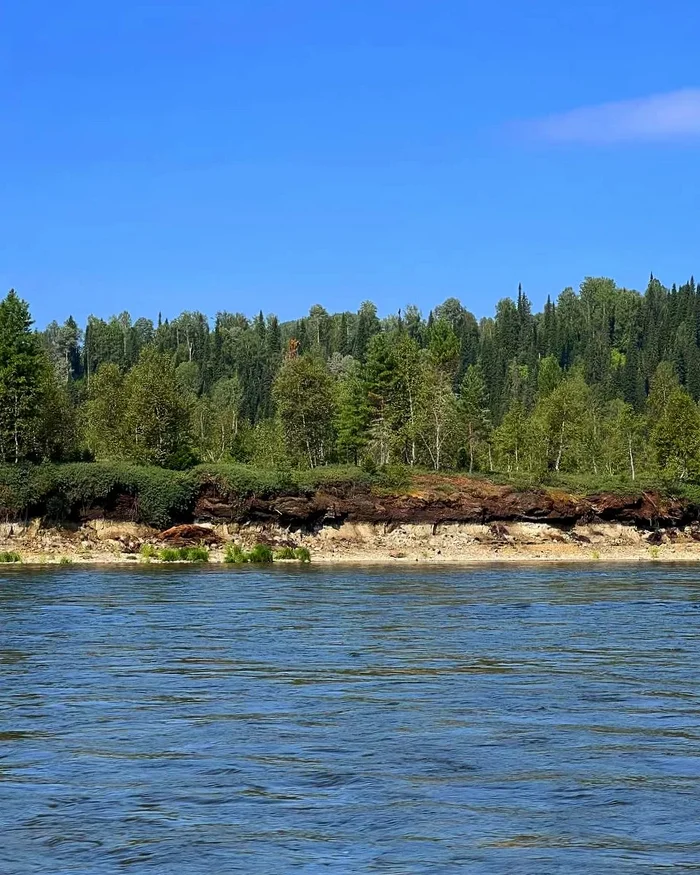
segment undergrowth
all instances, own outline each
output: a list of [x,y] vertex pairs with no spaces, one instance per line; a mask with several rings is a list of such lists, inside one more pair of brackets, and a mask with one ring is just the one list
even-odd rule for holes
[[227,545],[224,558],[224,562],[228,564],[243,564],[247,563],[260,564],[268,564],[276,560],[295,560],[303,562],[309,562],[311,557],[308,549],[304,547],[283,547],[274,552],[268,545],[257,544],[249,551],[245,551],[236,543]]
[[348,489],[373,490],[379,494],[402,494],[414,488],[432,490],[446,495],[457,494],[469,479],[486,480],[522,491],[536,489],[558,489],[577,495],[588,495],[603,491],[626,495],[651,490],[700,504],[700,484],[667,480],[647,473],[633,481],[628,477],[588,476],[551,472],[535,475],[511,472],[476,473],[471,475],[465,472],[438,472],[395,465],[366,470],[352,466],[329,466],[306,470],[269,470],[241,464],[206,464],[182,471],[117,462],[74,462],[64,464],[0,465],[0,520],[15,520],[41,516],[52,522],[75,521],[100,515],[164,528],[174,523],[193,520],[197,497],[209,486],[244,513],[245,501],[252,496],[270,498],[280,495],[308,495],[317,490]]
[[157,558],[163,562],[207,562],[209,559],[209,550],[205,547],[190,547],[170,548],[166,547],[157,552]]

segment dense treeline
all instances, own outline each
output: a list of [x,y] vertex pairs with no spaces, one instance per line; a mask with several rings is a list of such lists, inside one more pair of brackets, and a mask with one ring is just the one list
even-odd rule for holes
[[0,305],[0,458],[1,462],[94,460],[127,462],[185,469],[200,463],[245,462],[268,468],[316,467],[332,463],[360,464],[368,470],[392,464],[541,476],[550,471],[637,478],[641,472],[689,481],[700,476],[700,296],[694,281],[667,289],[653,276],[644,294],[618,287],[611,279],[587,278],[577,292],[569,288],[535,314],[525,293],[499,301],[494,318],[477,319],[454,297],[437,306],[425,319],[414,306],[382,320],[368,301],[355,313],[330,314],[318,305],[296,322],[280,323],[276,317],[222,312],[211,322],[200,312],[185,312],[175,319],[152,321],[123,313],[106,321],[91,316],[83,330],[72,318],[35,333],[27,305],[12,291]]

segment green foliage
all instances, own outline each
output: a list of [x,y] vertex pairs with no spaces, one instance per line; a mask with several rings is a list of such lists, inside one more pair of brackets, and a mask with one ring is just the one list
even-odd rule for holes
[[379,469],[375,482],[381,489],[398,492],[406,490],[409,486],[411,481],[411,469],[404,465],[389,465]]
[[310,551],[305,547],[296,547],[296,548],[287,546],[279,549],[274,553],[274,560],[296,560],[305,563],[310,562],[311,558]]
[[[215,480],[235,498],[313,488],[298,475],[299,469],[325,470],[339,461],[361,466],[363,481],[381,481],[386,466],[428,467],[438,472],[456,467],[540,483],[565,475],[663,481],[676,487],[700,481],[700,450],[695,439],[696,404],[700,396],[700,294],[694,280],[668,289],[652,276],[644,293],[618,287],[606,277],[586,277],[577,290],[566,288],[537,314],[523,290],[498,302],[494,316],[477,321],[455,297],[436,305],[426,320],[414,305],[381,319],[374,304],[365,301],[357,312],[331,314],[318,304],[297,321],[282,323],[273,316],[220,312],[212,322],[196,310],[156,324],[123,312],[106,320],[90,316],[83,333],[73,318],[34,333],[28,307],[13,291],[0,304],[0,464],[0,512],[9,517],[39,512],[54,518],[74,518],[104,509],[157,525],[190,515],[195,495],[207,480]],[[93,472],[55,464],[98,459]],[[174,469],[159,477],[151,466]]]
[[444,372],[453,375],[457,371],[460,355],[460,344],[458,338],[449,322],[443,319],[438,319],[433,325],[430,331],[428,348],[433,364]]
[[158,551],[157,558],[163,562],[207,562],[209,558],[209,551],[204,547],[191,547],[169,548],[166,547]]
[[[275,558],[272,548],[264,544],[256,544],[250,551],[246,552],[237,544],[228,544],[223,561],[227,564],[243,564],[247,563],[264,564],[272,563]],[[291,558],[293,557],[279,556],[279,558]]]
[[245,564],[248,560],[247,555],[238,544],[229,544],[226,549],[224,559],[225,564]]
[[284,432],[280,420],[276,418],[268,418],[255,424],[250,437],[250,449],[248,455],[249,461],[253,467],[262,469],[285,470],[291,466],[285,443]]
[[418,392],[416,422],[415,426],[422,452],[422,457],[429,466],[437,471],[455,466],[462,427],[457,399],[452,390],[451,376],[430,360],[425,360],[421,370],[421,379]]
[[265,564],[273,562],[274,556],[272,549],[268,545],[262,544],[257,544],[247,553],[247,561],[251,563],[261,564]]
[[191,509],[197,487],[197,476],[192,472],[176,472],[154,467],[141,467],[125,463],[69,463],[31,466],[0,466],[0,515],[9,518],[36,515],[44,515],[55,521],[80,518],[90,514],[93,508],[111,509],[122,495],[130,498],[131,506],[127,508],[134,520],[162,527],[174,520],[187,516]]
[[274,383],[273,396],[276,402],[288,455],[299,465],[313,468],[328,461],[333,443],[333,403],[332,378],[323,361],[311,356],[288,357],[281,366]]
[[85,435],[88,446],[95,458],[100,460],[121,459],[128,453],[128,443],[126,427],[126,402],[123,374],[117,365],[108,363],[101,366],[89,383],[88,398],[85,408],[86,431]]
[[18,463],[32,455],[37,450],[37,434],[41,428],[44,398],[42,392],[49,366],[48,358],[42,349],[37,337],[31,330],[32,322],[27,305],[12,289],[0,304],[0,461]]
[[70,557],[66,556],[62,556],[59,561],[60,566],[61,565],[72,565],[73,561]]
[[290,477],[290,482],[294,484],[295,490],[301,493],[308,493],[320,489],[325,489],[345,484],[354,485],[370,485],[373,481],[372,476],[362,469],[351,465],[335,465],[320,467],[312,470],[304,469],[294,472]]
[[557,388],[560,384],[563,378],[563,372],[555,356],[549,355],[542,359],[539,365],[537,385],[538,400],[543,400],[549,397]]
[[337,437],[336,442],[339,457],[357,465],[362,452],[367,443],[367,429],[369,421],[370,411],[366,388],[359,369],[355,367],[343,378],[338,381],[336,391],[334,425]]
[[303,563],[309,563],[311,560],[311,555],[309,550],[305,547],[297,547],[294,551],[295,558]]
[[156,559],[158,556],[158,550],[155,545],[146,543],[141,546],[140,551],[140,556],[146,560]]
[[185,561],[194,562],[208,562],[209,558],[209,552],[207,548],[203,546],[196,546],[194,547],[184,547],[179,550],[181,558]]
[[697,405],[683,388],[677,387],[671,390],[663,406],[659,406],[659,414],[653,426],[651,440],[659,468],[676,480],[697,479],[700,475],[700,412]]
[[171,357],[147,346],[142,352],[137,363],[126,377],[124,385],[126,399],[125,410],[125,438],[130,459],[146,464],[163,464],[189,446],[189,414],[183,394],[178,384],[174,361]]
[[0,563],[21,563],[21,557],[19,553],[14,551],[2,551],[0,554]]
[[[200,457],[209,462],[220,462],[232,459],[239,450],[239,434],[241,427],[240,413],[243,399],[243,391],[239,377],[235,375],[229,378],[220,379],[213,385],[209,394],[198,398],[192,391],[191,418],[193,435]],[[182,363],[177,372],[181,377],[181,368],[190,367],[193,363]]]
[[461,418],[465,432],[469,465],[469,473],[473,472],[479,451],[484,443],[488,441],[491,431],[491,416],[488,404],[488,394],[482,369],[479,365],[469,365],[462,382],[459,402]]
[[294,471],[263,470],[239,464],[202,465],[185,472],[169,470],[153,466],[138,466],[123,462],[77,463],[16,466],[10,465],[0,466],[0,518],[11,519],[33,516],[45,516],[54,521],[83,518],[103,511],[112,512],[119,504],[120,516],[131,515],[134,521],[162,527],[191,517],[196,496],[208,484],[214,484],[220,493],[235,504],[250,496],[270,497],[282,494],[307,494],[319,488],[331,488],[345,484],[372,484],[372,475],[352,466],[327,467]]

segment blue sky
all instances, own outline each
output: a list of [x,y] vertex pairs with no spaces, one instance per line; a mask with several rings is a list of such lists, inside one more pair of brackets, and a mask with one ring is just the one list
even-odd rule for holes
[[14,287],[30,302],[37,322],[129,310],[136,315],[176,315],[181,309],[263,311],[291,319],[318,302],[330,310],[353,309],[369,297],[384,315],[412,302],[426,311],[449,296],[457,296],[478,316],[491,314],[497,300],[523,286],[537,305],[588,274],[613,276],[620,284],[643,289],[651,270],[668,284],[700,271],[696,258],[700,226],[700,101],[697,44],[700,9],[690,0],[563,3],[559,0],[480,2],[465,0],[200,0],[196,3],[68,0],[9,0],[0,23],[0,288]]

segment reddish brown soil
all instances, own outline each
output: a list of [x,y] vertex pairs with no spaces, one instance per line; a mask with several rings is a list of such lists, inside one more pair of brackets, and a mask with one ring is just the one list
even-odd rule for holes
[[386,494],[366,486],[341,485],[326,487],[310,494],[266,497],[252,496],[231,501],[219,493],[214,484],[207,485],[199,496],[194,511],[195,520],[208,521],[257,522],[272,521],[289,526],[309,527],[345,522],[422,523],[466,522],[477,523],[517,521],[546,522],[564,526],[597,521],[611,521],[629,523],[645,528],[685,525],[698,519],[700,509],[684,500],[665,498],[654,492],[640,492],[623,495],[608,493],[580,496],[549,489],[518,490],[513,487],[465,477],[437,478],[419,475],[406,493]]

